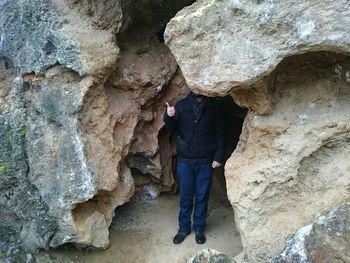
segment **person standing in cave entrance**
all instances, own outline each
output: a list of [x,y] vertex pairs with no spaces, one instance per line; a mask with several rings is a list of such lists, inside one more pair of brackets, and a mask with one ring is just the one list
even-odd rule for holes
[[195,231],[195,239],[197,244],[204,244],[206,240],[204,233],[205,228],[209,193],[214,169],[221,166],[224,160],[224,132],[222,116],[220,113],[220,107],[217,99],[208,97],[190,92],[187,97],[176,103],[174,107],[166,103],[167,108],[163,119],[166,127],[169,131],[177,134],[176,142],[177,158],[177,172],[180,195],[179,229],[173,240],[173,244],[180,244],[191,232],[191,218],[193,207],[193,197],[194,199],[193,230]]

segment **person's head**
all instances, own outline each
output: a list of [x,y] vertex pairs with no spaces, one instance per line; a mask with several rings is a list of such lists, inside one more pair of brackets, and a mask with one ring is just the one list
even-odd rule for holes
[[193,94],[196,100],[199,102],[203,101],[205,98],[205,96],[201,94],[197,93],[192,92],[194,93]]
[[204,98],[205,96],[201,94],[195,94],[195,97],[198,98]]
[[195,98],[200,98],[201,99],[205,97],[204,95],[194,92],[192,92]]

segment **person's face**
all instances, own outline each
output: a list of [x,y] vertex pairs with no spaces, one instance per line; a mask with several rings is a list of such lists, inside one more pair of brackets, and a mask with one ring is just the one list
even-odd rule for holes
[[195,94],[195,97],[198,98],[203,99],[204,97],[204,95],[200,94]]

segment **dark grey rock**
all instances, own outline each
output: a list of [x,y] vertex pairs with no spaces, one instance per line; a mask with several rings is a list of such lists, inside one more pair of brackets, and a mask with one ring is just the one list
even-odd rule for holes
[[350,262],[350,203],[334,209],[324,215],[319,217],[312,225],[306,226],[298,231],[287,244],[287,245],[281,254],[273,258],[270,262],[273,263],[323,263],[336,262],[343,263]]
[[308,256],[311,260],[311,262],[324,263],[333,262],[338,263],[350,262],[350,203],[333,210],[328,214],[317,219],[313,226],[311,234],[306,238],[306,247]]
[[[78,126],[78,112],[81,107],[84,93],[78,87],[81,79],[75,72],[57,65],[49,70],[53,75],[44,79],[35,86],[31,86],[29,91],[24,94],[27,114],[26,125],[27,129],[26,140],[26,151],[28,155],[28,163],[31,169],[28,174],[28,180],[38,188],[43,201],[50,207],[50,211],[54,217],[58,218],[59,227],[50,241],[50,245],[55,247],[69,241],[75,232],[71,210],[79,203],[92,198],[95,193],[95,187],[91,169],[85,158]],[[32,225],[28,225],[26,229],[34,229]]]
[[28,1],[24,0],[17,0],[13,1],[7,0],[2,0],[0,3],[0,33],[1,37],[0,48],[0,54],[4,55],[12,59],[16,68],[22,73],[29,73],[33,71],[37,73],[44,72],[47,68],[59,63],[78,72],[82,71],[82,64],[78,57],[79,51],[70,38],[59,33],[63,22],[58,13],[52,5],[51,1],[33,0]]
[[32,262],[31,257],[31,256],[27,254],[21,246],[18,235],[18,233],[14,230],[8,227],[4,227],[0,226],[0,261],[4,263],[21,262]]
[[30,262],[31,258],[30,253],[37,251],[40,248],[48,248],[50,239],[54,232],[57,224],[55,219],[49,215],[48,208],[41,198],[36,187],[29,183],[27,176],[28,170],[27,160],[24,146],[25,146],[26,129],[24,125],[24,116],[18,116],[15,111],[13,114],[4,114],[0,111],[0,215],[1,219],[0,224],[0,254],[1,262]]
[[306,238],[310,233],[312,229],[312,225],[309,225],[304,227],[297,231],[294,235],[288,242],[286,246],[281,254],[273,258],[270,262],[273,263],[312,263],[312,262],[308,256],[306,250],[305,242]]
[[200,251],[196,254],[196,255],[187,261],[187,263],[234,263],[236,262],[232,259],[231,259],[225,255],[213,249],[204,249]]

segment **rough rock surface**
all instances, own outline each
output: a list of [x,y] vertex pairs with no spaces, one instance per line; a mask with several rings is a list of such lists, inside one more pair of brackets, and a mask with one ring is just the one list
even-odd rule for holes
[[349,9],[347,0],[327,1],[276,1],[202,0],[181,11],[167,26],[166,40],[176,59],[163,44],[162,30],[166,21],[182,7],[194,1],[174,1],[144,0],[133,1],[44,0],[0,0],[0,187],[1,233],[0,256],[5,260],[30,261],[27,254],[40,248],[55,247],[67,242],[104,248],[108,246],[108,228],[114,215],[114,209],[125,202],[134,194],[135,188],[148,184],[152,192],[172,190],[176,187],[173,174],[174,154],[171,136],[162,129],[161,117],[166,100],[172,104],[186,93],[187,89],[182,73],[192,89],[208,94],[232,95],[238,103],[252,110],[247,116],[239,145],[226,167],[228,190],[249,262],[262,262],[282,250],[288,236],[304,225],[309,224],[317,213],[349,198],[350,66],[349,58],[340,54],[323,52],[290,57],[307,52],[324,50],[349,53]]
[[[215,0],[201,0],[181,10],[167,25],[165,36],[166,43],[170,48],[178,63],[190,88],[209,94],[228,94],[232,88],[238,86],[243,89],[272,72],[279,63],[286,57],[311,51],[325,50],[343,52],[349,52],[350,46],[350,22],[349,18],[350,14],[349,4],[347,0],[327,1],[279,1],[269,0],[265,1]],[[268,102],[264,89],[250,91],[250,95],[260,99],[262,105],[254,109],[266,114],[270,109],[263,105]]]
[[[1,193],[4,199],[0,207],[4,220],[0,227],[11,236],[1,247],[1,255],[16,251],[13,247],[24,247],[22,256],[39,248],[55,247],[67,243],[105,248],[109,245],[108,228],[114,215],[115,208],[129,200],[135,191],[134,176],[138,187],[150,183],[159,191],[169,191],[175,188],[173,169],[175,153],[171,143],[172,137],[162,129],[161,117],[165,108],[165,101],[173,102],[185,95],[187,87],[175,60],[168,49],[162,42],[162,30],[164,25],[177,10],[194,1],[185,0],[174,2],[149,0],[141,1],[93,1],[57,0],[47,1],[1,0],[0,5],[0,121],[1,143],[5,145],[0,150]],[[13,207],[16,212],[7,212],[8,207]],[[13,218],[18,218],[16,226],[11,222]],[[23,207],[29,199],[33,204]]]
[[229,198],[235,209],[236,222],[241,233],[244,250],[248,257],[248,262],[260,262],[282,249],[287,237],[301,227],[312,222],[314,216],[321,211],[350,198],[350,146],[350,110],[348,102],[350,98],[350,83],[347,77],[350,73],[350,58],[332,53],[320,53],[302,55],[288,59],[279,65],[274,74],[273,111],[269,116],[261,116],[251,111],[245,120],[243,131],[237,148],[226,165],[226,175]]
[[200,251],[195,255],[195,256],[187,260],[187,263],[234,263],[235,261],[229,258],[223,254],[213,249],[204,249]]
[[[90,162],[86,153],[87,142],[83,135],[79,117],[84,108],[85,96],[101,82],[105,81],[111,71],[115,66],[119,49],[116,44],[114,32],[121,26],[115,21],[103,26],[94,24],[93,20],[89,19],[84,12],[88,8],[99,13],[100,21],[109,17],[108,10],[86,3],[85,8],[74,2],[32,0],[34,1],[0,1],[0,8],[0,55],[6,58],[7,68],[10,63],[17,75],[17,82],[6,81],[1,88],[2,101],[7,99],[12,111],[6,114],[1,111],[1,116],[16,120],[16,125],[10,126],[11,130],[20,129],[21,141],[15,142],[23,148],[21,160],[27,167],[19,174],[5,166],[4,170],[20,181],[12,187],[13,195],[26,199],[20,192],[31,186],[36,191],[32,198],[41,205],[42,217],[34,209],[26,208],[28,215],[20,217],[18,226],[23,244],[28,251],[55,246],[68,242],[104,247],[108,246],[108,216],[104,217],[103,212],[95,211],[92,217],[76,218],[72,210],[79,204],[92,198],[101,190],[106,190],[98,175],[98,171]],[[110,206],[119,205],[129,199],[133,192],[133,185],[130,173],[125,172],[126,176],[119,176],[118,170],[114,170],[114,178],[109,178],[109,192],[125,185],[122,191],[117,192],[119,196],[111,194]],[[22,210],[21,204],[14,203],[12,207],[16,210]],[[11,223],[11,218],[7,218],[3,224]],[[22,111],[19,119],[15,111]],[[42,231],[41,235],[36,235],[37,231]],[[100,229],[96,230],[97,221]],[[5,157],[5,165],[9,162]],[[94,229],[88,229],[92,224]],[[8,97],[9,92],[14,96]],[[31,221],[30,216],[36,220]]]
[[165,102],[174,103],[187,94],[188,88],[173,56],[164,44],[163,33],[166,22],[182,7],[193,2],[193,0],[167,1],[149,0],[139,0],[134,2],[134,21],[130,28],[118,36],[118,45],[121,50],[121,55],[116,69],[109,79],[109,83],[114,89],[124,91],[134,103],[135,110],[131,110],[134,114],[129,114],[130,109],[125,108],[125,113],[129,119],[128,123],[136,125],[133,132],[127,160],[127,165],[131,168],[137,189],[152,182],[153,187],[158,188],[157,192],[177,190],[173,174],[174,168],[175,150],[172,143],[173,139],[167,131],[161,129],[163,125],[162,116],[165,109]]
[[[89,74],[94,75],[104,74],[107,68],[114,65],[118,50],[112,33],[116,26],[111,27],[106,30],[102,30],[93,24],[93,20],[88,18],[81,12],[80,5],[75,5],[73,1],[44,1],[40,0],[24,1],[25,0],[11,1],[4,0],[0,2],[1,19],[0,20],[0,28],[1,40],[0,49],[2,54],[12,59],[14,66],[23,73],[29,73],[33,71],[37,73],[42,73],[49,67],[58,63],[77,72],[81,75]],[[86,5],[92,10],[97,7]],[[100,16],[109,15],[101,12]]]
[[[123,34],[119,39],[119,45],[122,53],[116,69],[111,76],[108,82],[110,92],[108,96],[111,101],[115,96],[115,106],[118,106],[118,112],[124,111],[124,117],[118,117],[120,123],[118,129],[130,137],[131,143],[119,142],[116,144],[131,146],[124,151],[128,154],[128,165],[132,170],[138,184],[140,177],[146,177],[150,180],[142,180],[145,182],[152,180],[160,184],[160,190],[170,190],[174,185],[174,181],[171,169],[166,168],[173,162],[162,164],[160,151],[165,155],[169,154],[171,160],[175,154],[173,150],[169,153],[170,141],[166,138],[162,138],[158,139],[158,134],[163,125],[162,117],[165,107],[165,102],[173,103],[184,96],[188,91],[187,86],[177,65],[175,60],[166,46],[159,41],[156,35],[151,33],[149,28],[137,24],[128,30],[131,32]],[[118,99],[121,95],[117,96],[112,94],[125,94],[122,102]],[[125,124],[132,125],[127,134]],[[160,147],[158,141],[164,144]],[[165,137],[170,136],[166,132]]]
[[23,95],[23,88],[21,79],[15,77],[15,71],[10,60],[1,56],[0,61],[0,177],[0,209],[1,213],[0,230],[0,262],[26,262],[31,260],[30,253],[35,252],[38,247],[44,248],[48,248],[51,237],[56,230],[57,222],[48,212],[49,208],[41,198],[37,188],[27,180],[29,169],[26,159],[25,138],[27,130],[25,124],[25,115]]
[[279,256],[272,259],[271,262],[276,263],[301,262],[315,262],[320,263],[337,262],[342,263],[350,261],[350,242],[349,238],[350,234],[350,204],[347,204],[340,207],[336,208],[320,217],[311,225],[306,226],[299,230],[287,244],[283,251]]
[[225,166],[229,198],[235,210],[236,223],[241,234],[244,251],[240,258],[241,262],[264,262],[282,249],[288,237],[301,227],[311,223],[317,213],[350,198],[349,186],[350,182],[349,164],[350,110],[348,102],[350,98],[350,76],[349,57],[345,56],[350,53],[349,24],[350,9],[347,1],[234,1],[201,0],[180,11],[168,24],[165,33],[165,40],[176,59],[190,88],[206,94],[232,95],[237,103],[252,109],[246,118],[238,147]]

